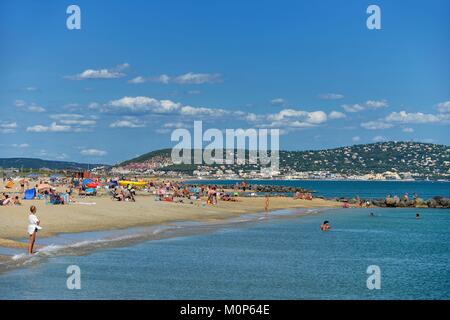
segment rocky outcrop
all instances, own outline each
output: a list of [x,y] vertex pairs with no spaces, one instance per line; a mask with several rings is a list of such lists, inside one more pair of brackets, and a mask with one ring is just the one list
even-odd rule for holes
[[412,207],[415,208],[425,207],[434,208],[450,208],[450,198],[446,197],[434,197],[426,201],[421,198],[417,198],[412,200],[400,199],[398,196],[390,197],[389,196],[384,199],[370,199],[366,200],[362,199],[361,200],[355,199],[340,198],[335,200],[343,202],[347,202],[350,204],[356,204],[360,201],[363,203],[370,202],[371,205],[377,207],[402,208]]
[[438,197],[434,197],[431,199],[429,199],[426,203],[429,208],[450,208],[450,198],[446,197],[436,196]]

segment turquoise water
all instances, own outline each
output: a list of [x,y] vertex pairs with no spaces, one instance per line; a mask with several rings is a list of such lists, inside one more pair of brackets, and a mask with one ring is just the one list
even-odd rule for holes
[[[450,197],[450,182],[426,181],[343,181],[321,180],[291,180],[287,181],[283,180],[246,180],[251,184],[260,184],[277,185],[301,187],[310,190],[317,191],[316,195],[328,197],[352,197],[359,196],[362,198],[384,198],[388,194],[400,196],[407,192],[412,196],[415,191],[419,197],[426,199],[436,196],[441,196]],[[207,184],[207,183],[216,184],[230,184],[232,185],[243,180],[202,180],[200,183]]]
[[[49,258],[46,262],[8,272],[0,275],[0,299],[7,299],[450,299],[450,252],[449,248],[450,210],[420,209],[421,219],[415,220],[416,209],[338,209],[303,217],[266,220],[243,225],[232,225],[205,233],[159,240],[147,241],[124,247],[98,250],[83,256],[62,256]],[[74,264],[81,268],[81,290],[67,290],[66,285],[66,267]],[[366,270],[369,265],[378,265],[381,270],[381,290],[369,290],[366,285],[367,275]],[[324,219],[331,221],[332,231],[325,233],[318,229]],[[374,217],[369,216],[370,211],[374,213]]]

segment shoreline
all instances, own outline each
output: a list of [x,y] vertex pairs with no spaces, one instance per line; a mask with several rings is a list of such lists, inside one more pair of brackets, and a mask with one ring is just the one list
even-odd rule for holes
[[[61,233],[46,237],[45,244],[38,246],[35,254],[31,256],[22,252],[8,255],[0,254],[0,274],[20,268],[45,262],[49,257],[68,256],[82,256],[98,250],[111,248],[124,247],[147,241],[152,241],[211,233],[224,228],[241,227],[250,224],[266,221],[284,219],[293,219],[318,214],[324,211],[339,208],[325,207],[320,208],[301,208],[283,209],[275,210],[268,214],[264,212],[248,213],[237,215],[227,218],[212,220],[188,220],[172,221],[165,223],[146,226],[133,227],[118,229],[101,230],[71,233]],[[4,246],[0,245],[0,248],[9,248]]]
[[[0,227],[0,246],[11,248],[26,248],[26,243],[20,241],[26,240],[26,231],[29,206],[34,204],[37,208],[37,214],[41,222],[42,230],[38,232],[37,243],[39,245],[39,239],[66,233],[75,233],[95,231],[115,230],[156,225],[178,221],[220,221],[246,214],[264,212],[264,198],[239,197],[239,202],[220,202],[216,205],[203,205],[197,202],[189,203],[175,203],[160,201],[154,201],[154,197],[150,195],[146,196],[138,195],[136,202],[118,202],[104,196],[78,199],[77,203],[66,205],[46,205],[40,200],[22,201],[22,206],[16,206],[0,207],[0,213],[2,220]],[[340,208],[342,203],[320,199],[306,200],[294,199],[286,197],[272,197],[270,201],[270,211],[285,209],[303,209]]]

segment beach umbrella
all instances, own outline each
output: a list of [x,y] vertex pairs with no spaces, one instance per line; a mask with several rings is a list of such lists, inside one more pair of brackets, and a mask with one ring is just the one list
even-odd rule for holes
[[10,181],[7,182],[5,186],[5,188],[13,188],[14,186],[14,182],[10,180]]

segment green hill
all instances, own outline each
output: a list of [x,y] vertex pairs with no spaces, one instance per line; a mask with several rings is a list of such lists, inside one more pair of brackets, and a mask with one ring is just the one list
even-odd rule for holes
[[0,168],[6,169],[7,168],[16,168],[18,169],[22,168],[27,169],[35,169],[46,168],[54,170],[83,170],[90,169],[101,166],[108,166],[101,164],[91,164],[61,161],[46,160],[35,158],[0,158]]
[[[415,142],[380,142],[371,144],[363,144],[337,148],[321,150],[293,151],[280,151],[280,169],[282,173],[324,171],[337,174],[356,175],[371,173],[382,173],[387,171],[400,172],[410,172],[418,177],[441,178],[450,176],[450,146]],[[131,167],[135,164],[150,162],[165,161],[164,166],[159,170],[168,171],[192,172],[197,169],[201,169],[199,165],[174,165],[170,159],[171,148],[154,151],[124,162],[119,165]],[[224,170],[242,171],[260,170],[259,165],[242,164],[222,165],[217,165],[208,166],[213,169],[219,167]]]

